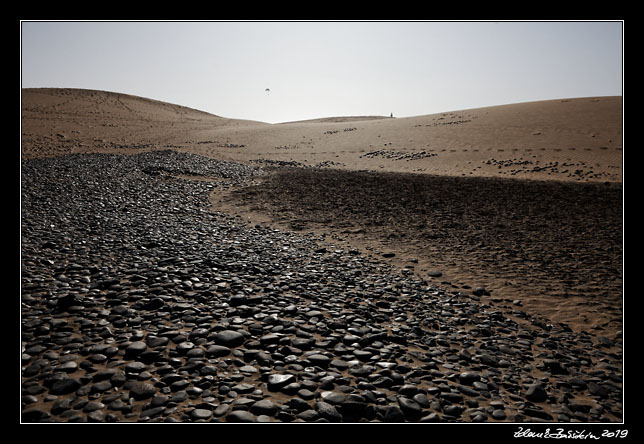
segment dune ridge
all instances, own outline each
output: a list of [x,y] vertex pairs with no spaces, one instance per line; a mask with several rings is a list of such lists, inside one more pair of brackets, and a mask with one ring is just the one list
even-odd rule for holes
[[22,156],[28,158],[80,152],[128,152],[172,148],[216,158],[246,162],[264,159],[340,169],[407,172],[439,175],[485,177],[513,177],[544,180],[620,182],[622,170],[622,97],[593,97],[530,102],[401,118],[341,117],[275,124],[221,117],[177,105],[122,94],[87,90],[59,89],[24,89],[22,93]]

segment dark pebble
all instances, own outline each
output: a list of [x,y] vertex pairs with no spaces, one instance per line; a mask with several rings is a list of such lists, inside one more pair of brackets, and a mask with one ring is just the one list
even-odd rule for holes
[[252,423],[256,422],[256,418],[253,414],[248,411],[240,410],[236,410],[229,413],[226,417],[226,422],[237,423]]
[[129,383],[129,387],[130,395],[137,400],[147,399],[155,395],[158,389],[153,385],[145,382],[136,381]]
[[50,389],[49,392],[54,395],[64,395],[75,392],[83,385],[79,379],[67,378],[69,379],[63,379],[55,382]]
[[214,335],[213,340],[219,345],[226,347],[237,347],[243,344],[244,340],[244,336],[237,331],[229,330],[225,330],[219,332]]
[[533,402],[544,402],[548,399],[548,395],[545,389],[539,384],[532,384],[528,389],[525,394],[526,399]]

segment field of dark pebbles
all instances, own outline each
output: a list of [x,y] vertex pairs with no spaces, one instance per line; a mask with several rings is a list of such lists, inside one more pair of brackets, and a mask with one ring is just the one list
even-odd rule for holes
[[498,307],[486,299],[484,289],[462,292],[438,287],[357,251],[332,246],[319,236],[244,224],[240,219],[210,208],[209,193],[232,188],[262,174],[259,168],[169,151],[160,151],[129,156],[94,154],[21,161],[21,422],[618,422],[622,420],[622,338],[600,338],[512,309]]

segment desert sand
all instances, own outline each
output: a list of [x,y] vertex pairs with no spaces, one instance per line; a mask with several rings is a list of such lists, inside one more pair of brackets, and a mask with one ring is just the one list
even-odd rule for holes
[[438,175],[486,177],[621,182],[622,169],[622,97],[577,98],[525,103],[449,112],[408,118],[368,117],[333,117],[301,122],[274,124],[223,118],[180,106],[122,94],[93,91],[56,89],[26,89],[22,97],[22,151],[24,158],[65,153],[100,152],[130,152],[151,149],[172,148],[226,160],[247,161],[262,159],[297,162],[307,166],[323,165],[342,169],[424,173]]
[[[348,251],[362,251],[371,258],[459,296],[472,293],[474,301],[546,320],[569,331],[602,339],[615,356],[620,356],[623,321],[623,206],[622,97],[567,98],[456,111],[406,118],[371,116],[325,117],[313,120],[275,124],[221,117],[178,105],[112,92],[66,89],[22,89],[21,154],[23,161],[92,153],[136,155],[165,150],[242,163],[263,170],[242,185],[221,187],[209,192],[209,212],[230,214],[249,227],[268,227],[302,235],[316,235]],[[187,174],[184,178],[210,181],[209,174]]]

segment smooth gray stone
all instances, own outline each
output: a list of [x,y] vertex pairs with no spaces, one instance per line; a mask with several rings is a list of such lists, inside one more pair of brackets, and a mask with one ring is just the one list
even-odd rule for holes
[[252,423],[256,422],[256,418],[253,414],[248,411],[240,410],[236,410],[229,413],[226,417],[226,422],[237,423]]

